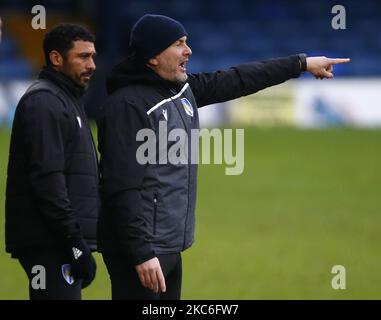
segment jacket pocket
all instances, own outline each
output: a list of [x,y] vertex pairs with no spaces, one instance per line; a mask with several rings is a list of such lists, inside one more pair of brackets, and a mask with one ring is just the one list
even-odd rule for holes
[[157,196],[155,193],[153,200],[153,206],[154,210],[153,215],[153,234],[156,235],[156,231],[157,215]]

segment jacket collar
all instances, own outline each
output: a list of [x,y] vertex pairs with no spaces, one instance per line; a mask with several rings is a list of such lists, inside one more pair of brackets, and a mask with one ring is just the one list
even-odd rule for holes
[[61,72],[56,71],[52,68],[48,66],[45,66],[40,72],[38,78],[41,79],[45,79],[50,81],[62,89],[67,93],[73,96],[74,98],[79,99],[83,96],[85,92],[85,88],[80,86],[77,84],[70,78]]
[[141,84],[158,86],[168,90],[173,90],[178,91],[184,86],[185,82],[174,82],[166,80],[162,78],[157,74],[153,70],[137,59],[134,56],[130,55],[120,63],[113,68],[111,75],[107,80],[107,89],[108,95],[119,89],[128,85]]

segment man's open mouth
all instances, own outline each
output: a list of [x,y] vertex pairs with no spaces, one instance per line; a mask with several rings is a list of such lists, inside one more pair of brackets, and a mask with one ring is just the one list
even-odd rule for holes
[[186,65],[187,61],[183,61],[185,62],[180,63],[179,68],[180,66],[180,69],[184,72],[186,72]]

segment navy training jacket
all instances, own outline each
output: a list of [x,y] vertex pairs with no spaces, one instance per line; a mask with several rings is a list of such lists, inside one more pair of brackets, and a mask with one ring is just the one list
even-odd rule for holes
[[35,248],[63,248],[67,236],[82,236],[92,250],[96,250],[96,229],[98,214],[100,209],[98,163],[96,152],[81,100],[83,91],[64,75],[46,67],[40,74],[39,78],[28,89],[21,99],[17,107],[13,124],[10,147],[6,192],[6,221],[5,225],[6,251],[14,254]]
[[[195,210],[197,187],[197,164],[192,164],[191,131],[199,129],[198,108],[207,105],[237,98],[283,82],[289,79],[298,77],[302,71],[299,55],[288,57],[238,65],[227,70],[208,73],[188,74],[187,82],[179,83],[166,81],[149,68],[129,57],[115,68],[107,84],[109,96],[100,113],[98,120],[98,146],[100,154],[101,186],[103,209],[98,224],[98,251],[115,252],[128,256],[137,265],[152,258],[157,254],[178,253],[190,247],[194,241],[195,221]],[[146,156],[153,161],[143,164],[138,163],[136,156],[139,148],[143,148],[147,140],[137,139],[137,133],[143,129],[151,130],[156,138],[156,153]],[[160,152],[159,135],[168,135],[175,128],[187,133],[186,139],[168,139],[164,154]],[[180,154],[187,154],[188,161],[177,163],[166,161],[164,157],[175,151]],[[164,122],[167,130],[166,134],[161,129]]]

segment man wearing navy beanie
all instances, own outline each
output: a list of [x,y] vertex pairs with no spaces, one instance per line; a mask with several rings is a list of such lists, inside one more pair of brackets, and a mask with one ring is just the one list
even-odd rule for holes
[[[192,53],[187,43],[188,34],[180,22],[162,15],[145,15],[138,20],[131,30],[128,56],[116,66],[107,82],[109,97],[102,109],[98,121],[98,130],[103,208],[98,225],[98,250],[101,251],[111,279],[112,299],[180,299],[182,275],[181,253],[192,245],[194,240],[197,179],[197,165],[191,161],[192,130],[199,130],[198,108],[248,95],[299,76],[303,71],[309,71],[317,78],[333,78],[332,68],[334,64],[348,62],[350,59],[332,59],[324,57],[308,57],[304,54],[238,65],[227,70],[197,74],[187,73],[186,65]],[[169,157],[172,150],[179,150],[188,156],[186,163],[170,163],[162,159],[163,149],[154,148],[154,154],[142,163],[142,148],[145,142],[138,136],[149,137],[148,133],[154,133],[158,139],[163,125],[169,133],[177,129],[187,132],[187,143],[180,145],[178,141],[168,138],[164,152]]]
[[168,17],[160,15],[146,15],[139,19],[132,29],[130,39],[130,48],[134,50],[139,58],[144,62],[146,62],[163,51],[177,40],[188,35],[184,27],[180,22]]

